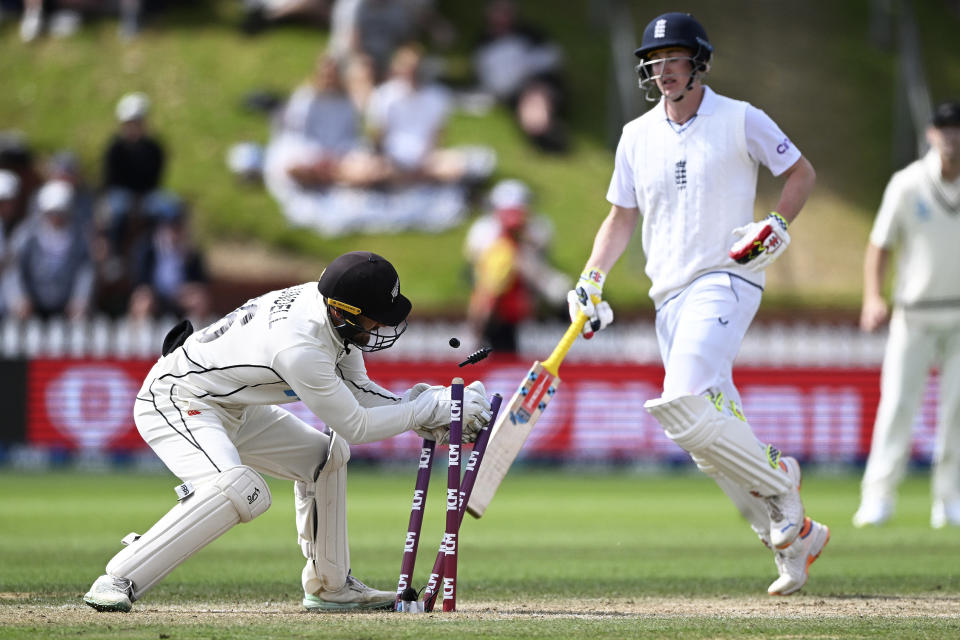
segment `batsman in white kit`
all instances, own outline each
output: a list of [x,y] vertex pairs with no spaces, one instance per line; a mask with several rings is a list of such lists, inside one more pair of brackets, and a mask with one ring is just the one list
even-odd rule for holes
[[[177,326],[164,340],[163,355],[148,374],[135,400],[135,422],[142,437],[183,484],[177,487],[178,503],[143,535],[130,534],[123,541],[127,546],[112,558],[83,600],[99,611],[124,611],[177,566],[238,523],[251,521],[269,508],[272,495],[261,473],[294,481],[297,534],[306,562],[302,572],[303,604],[308,610],[321,611],[392,608],[396,593],[370,588],[351,574],[346,515],[346,470],[351,444],[383,440],[412,429],[422,437],[445,442],[449,435],[450,388],[420,383],[399,396],[369,380],[362,354],[391,347],[404,331],[412,303],[400,293],[398,273],[386,258],[359,250],[335,258],[316,281],[272,292],[251,300],[222,319],[195,333],[186,321]],[[464,440],[472,440],[490,418],[490,406],[481,382],[466,386],[463,405]],[[330,428],[330,435],[320,432],[279,406],[300,400]]]
[[[743,514],[763,543],[772,550],[779,577],[767,588],[770,595],[789,595],[807,583],[809,566],[829,540],[829,528],[807,517],[799,493],[801,474],[798,462],[757,439],[746,419],[732,374],[733,362],[761,300],[765,269],[785,251],[790,241],[787,226],[797,216],[816,182],[814,169],[768,115],[748,103],[720,96],[703,84],[703,75],[709,71],[713,48],[703,27],[688,13],[666,13],[649,22],[636,53],[641,90],[651,102],[659,92],[659,103],[624,127],[615,156],[615,167],[606,198],[613,206],[595,236],[592,252],[575,290],[568,294],[571,318],[581,311],[590,317],[583,330],[587,338],[613,321],[613,312],[601,293],[606,275],[624,251],[642,219],[642,244],[656,312],[656,330],[665,373],[661,398],[648,401],[644,407],[660,422],[668,437],[688,452],[699,468],[713,478]],[[759,164],[784,180],[776,212],[754,222],[754,207]]]

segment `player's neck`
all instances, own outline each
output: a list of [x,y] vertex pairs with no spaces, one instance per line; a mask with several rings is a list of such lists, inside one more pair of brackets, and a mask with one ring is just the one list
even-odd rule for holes
[[944,182],[953,182],[960,178],[960,161],[949,158],[941,154],[941,177]]
[[683,124],[696,115],[705,93],[704,86],[697,84],[689,91],[684,92],[682,99],[676,100],[666,99],[665,104],[667,116],[671,121],[677,124]]

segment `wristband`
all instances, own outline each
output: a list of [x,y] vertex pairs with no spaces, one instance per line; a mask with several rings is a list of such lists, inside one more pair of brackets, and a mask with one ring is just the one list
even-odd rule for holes
[[770,218],[774,218],[780,225],[784,231],[787,231],[788,223],[784,217],[776,211],[772,211],[767,217]]
[[597,289],[602,291],[603,285],[607,274],[602,270],[596,267],[586,267],[580,276],[579,280],[590,284],[596,287]]

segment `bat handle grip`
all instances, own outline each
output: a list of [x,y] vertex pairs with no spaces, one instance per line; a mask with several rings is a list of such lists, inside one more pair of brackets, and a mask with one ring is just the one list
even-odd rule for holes
[[558,376],[559,366],[573,345],[577,337],[581,332],[588,318],[581,310],[578,314],[576,319],[572,322],[551,354],[542,364],[545,369],[554,376]]

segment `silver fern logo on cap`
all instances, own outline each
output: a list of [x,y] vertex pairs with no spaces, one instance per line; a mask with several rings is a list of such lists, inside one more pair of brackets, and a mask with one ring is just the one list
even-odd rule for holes
[[391,292],[391,303],[395,302],[397,297],[399,294],[399,277],[395,283]]

